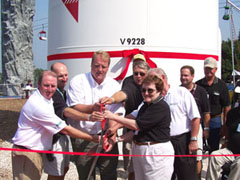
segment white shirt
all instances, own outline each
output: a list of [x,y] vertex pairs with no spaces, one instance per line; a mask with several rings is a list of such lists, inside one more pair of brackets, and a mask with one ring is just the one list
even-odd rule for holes
[[[186,88],[182,87],[175,87],[173,88],[169,88],[169,89],[164,99],[168,104],[170,108],[171,116],[170,131],[170,135],[173,136],[179,135],[191,131],[191,121],[195,118],[200,118],[200,116],[198,108],[194,98],[192,94]],[[134,111],[130,114],[137,118],[137,116],[138,112],[143,104],[144,103],[141,103],[138,108],[139,109]]]
[[[110,97],[116,92],[120,90],[121,90],[120,84],[116,81],[110,77],[106,77],[103,82],[99,85],[93,78],[91,73],[89,72],[90,73],[80,74],[72,78],[71,82],[70,80],[69,88],[67,92],[67,102],[68,106],[73,106],[79,104],[83,104],[87,105],[94,104],[94,103],[99,102],[100,98],[105,97],[105,96]],[[101,122],[79,121],[75,121],[71,123],[71,125],[78,129],[91,134],[97,134],[101,132]],[[120,113],[124,114],[124,109],[122,105],[123,104],[114,104],[110,105],[107,105],[106,108],[112,112],[115,113]]]
[[12,140],[14,144],[22,146],[34,150],[47,150],[51,149],[52,145],[52,139],[53,135],[57,133],[63,129],[66,125],[65,121],[61,120],[58,116],[56,116],[54,111],[52,98],[49,100],[42,96],[38,89],[30,97],[21,110],[18,122],[18,128]]
[[170,135],[173,136],[179,135],[187,132],[191,131],[191,121],[195,118],[200,118],[200,116],[197,105],[194,98],[190,92],[186,88],[182,87],[175,87],[169,89],[165,97],[165,100],[168,104],[170,108],[171,116],[170,131]]

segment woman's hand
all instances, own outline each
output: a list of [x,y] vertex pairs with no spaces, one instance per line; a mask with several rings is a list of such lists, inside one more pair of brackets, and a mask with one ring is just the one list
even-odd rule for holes
[[110,111],[106,110],[104,112],[104,118],[111,119],[111,120],[115,120],[116,116],[115,114]]

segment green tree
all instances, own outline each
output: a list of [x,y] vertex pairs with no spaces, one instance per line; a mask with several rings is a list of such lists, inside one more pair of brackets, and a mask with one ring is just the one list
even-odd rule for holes
[[37,87],[38,79],[40,75],[44,70],[40,68],[36,68],[34,71],[34,87]]
[[[226,41],[222,41],[222,79],[226,82],[232,81],[233,79],[232,74],[233,70],[232,59],[232,53],[231,40],[229,39]],[[234,62],[235,70],[240,71],[240,54],[239,56],[240,51],[240,47],[239,42],[240,44],[240,39],[234,41]]]

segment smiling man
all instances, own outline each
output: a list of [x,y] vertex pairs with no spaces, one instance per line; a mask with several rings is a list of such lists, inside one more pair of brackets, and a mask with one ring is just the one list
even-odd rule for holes
[[210,129],[209,134],[208,143],[210,146],[210,153],[215,150],[219,150],[220,134],[220,130],[222,129],[223,136],[225,134],[224,129],[226,128],[225,125],[227,114],[230,109],[230,100],[228,90],[226,85],[224,81],[216,77],[217,67],[217,60],[211,57],[209,57],[205,59],[204,64],[204,71],[205,77],[196,82],[199,86],[201,86],[207,91],[210,103],[211,114],[210,125]]
[[[94,141],[98,143],[99,137],[95,135],[90,135],[67,125],[64,121],[57,116],[54,111],[52,97],[56,90],[57,86],[57,77],[55,73],[51,71],[44,71],[39,78],[38,84],[38,88],[30,97],[21,110],[18,122],[18,128],[12,140],[14,144],[14,149],[37,150],[44,150],[46,151],[52,148],[52,143],[53,135],[59,132],[70,136],[76,138],[82,138],[89,141]],[[43,163],[42,154],[40,153],[20,151],[12,151],[12,159],[13,179],[20,180],[28,180],[39,179],[41,178]]]
[[[110,57],[108,53],[104,51],[98,51],[93,54],[91,65],[91,72],[83,74],[76,75],[70,82],[70,83],[67,95],[67,101],[68,105],[82,112],[88,113],[92,113],[98,103],[100,99],[106,96],[112,96],[116,92],[120,90],[120,86],[118,82],[111,78],[106,76],[109,68],[110,62]],[[117,171],[118,157],[99,157],[97,161],[97,165],[100,171],[101,179],[108,180],[117,180]],[[92,162],[94,157],[87,158],[82,156],[77,156],[75,160],[80,180],[84,180],[87,179],[89,171],[90,171]],[[80,121],[79,123],[75,123],[74,127],[75,127],[91,134],[100,134],[102,131],[101,126],[101,122],[96,122]],[[87,152],[97,144],[95,143],[90,143],[83,140],[76,139],[73,145],[73,150],[77,152]],[[121,104],[115,104],[111,105],[107,105],[106,109],[110,110],[111,112],[124,114],[124,110]],[[118,154],[118,148],[117,143],[113,146],[113,142],[109,148],[113,147],[109,154]],[[111,140],[115,141],[115,136],[113,136]],[[108,124],[111,126],[111,123]]]

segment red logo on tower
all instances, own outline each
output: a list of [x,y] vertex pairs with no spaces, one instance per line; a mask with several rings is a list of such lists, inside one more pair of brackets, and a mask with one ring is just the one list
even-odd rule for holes
[[62,0],[62,1],[70,13],[76,21],[77,23],[78,21],[78,14],[79,0]]

